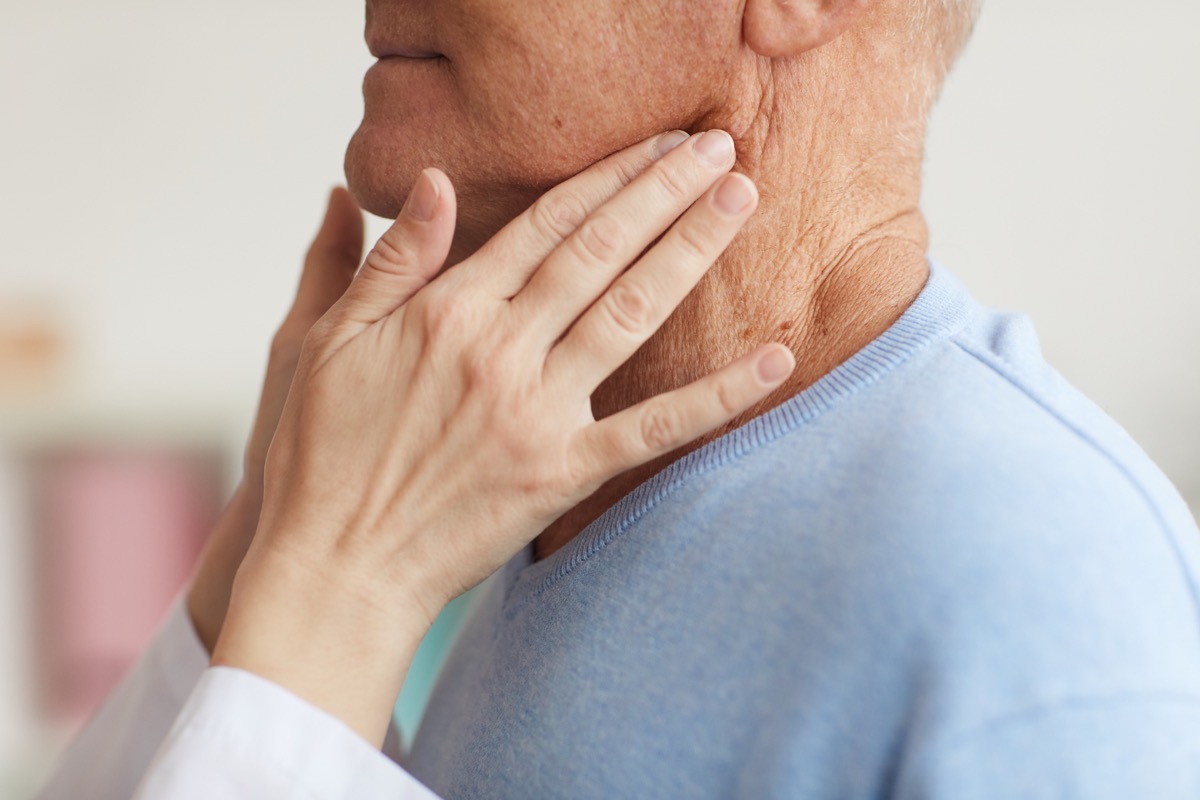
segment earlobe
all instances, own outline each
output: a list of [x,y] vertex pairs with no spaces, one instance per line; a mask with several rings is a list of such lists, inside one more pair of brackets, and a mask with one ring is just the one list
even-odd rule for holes
[[746,0],[743,15],[743,36],[748,46],[760,55],[772,58],[784,58],[798,55],[821,46],[836,38],[851,26],[874,0]]

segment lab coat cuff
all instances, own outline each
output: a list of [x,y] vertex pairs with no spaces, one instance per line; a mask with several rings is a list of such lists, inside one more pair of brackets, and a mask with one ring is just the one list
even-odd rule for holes
[[229,667],[210,667],[203,674],[175,727],[182,733],[208,738],[235,757],[240,753],[289,782],[298,795],[327,799],[382,797],[437,800],[432,792],[336,717],[312,705],[270,681],[246,671]]

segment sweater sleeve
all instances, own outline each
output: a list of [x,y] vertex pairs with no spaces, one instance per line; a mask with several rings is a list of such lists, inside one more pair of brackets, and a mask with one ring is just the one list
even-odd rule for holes
[[1112,800],[1149,797],[1158,800],[1193,800],[1200,797],[1200,696],[1165,693],[1073,702],[996,721],[928,750],[911,770],[902,775],[897,797],[901,800]]

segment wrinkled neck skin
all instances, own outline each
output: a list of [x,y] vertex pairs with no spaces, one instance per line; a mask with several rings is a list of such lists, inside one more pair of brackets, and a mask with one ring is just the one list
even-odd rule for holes
[[[780,404],[820,379],[891,326],[916,298],[927,280],[928,231],[918,207],[925,117],[908,113],[903,100],[831,88],[798,104],[779,100],[811,89],[797,83],[787,65],[763,59],[741,72],[747,84],[727,90],[744,101],[729,104],[696,122],[694,130],[722,127],[734,134],[739,154],[737,169],[754,178],[760,190],[760,210],[661,330],[593,394],[593,409],[597,420],[705,375],[760,345],[775,340],[791,347],[798,365],[790,379],[774,394],[721,429],[679,451],[617,477],[548,528],[536,542],[536,558],[552,554],[619,499],[675,459]],[[895,120],[921,118],[905,127]]]

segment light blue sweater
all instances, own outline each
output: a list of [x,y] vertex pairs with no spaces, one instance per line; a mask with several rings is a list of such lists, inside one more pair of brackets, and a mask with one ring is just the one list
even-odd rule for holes
[[416,776],[446,798],[676,798],[709,797],[1198,800],[1200,784],[1200,534],[1175,489],[1122,430],[1043,362],[1029,321],[980,307],[950,274],[936,267],[920,298],[889,331],[817,384],[767,414],[675,463],[627,496],[564,548],[538,564],[522,554],[492,580],[443,670],[407,764]]

